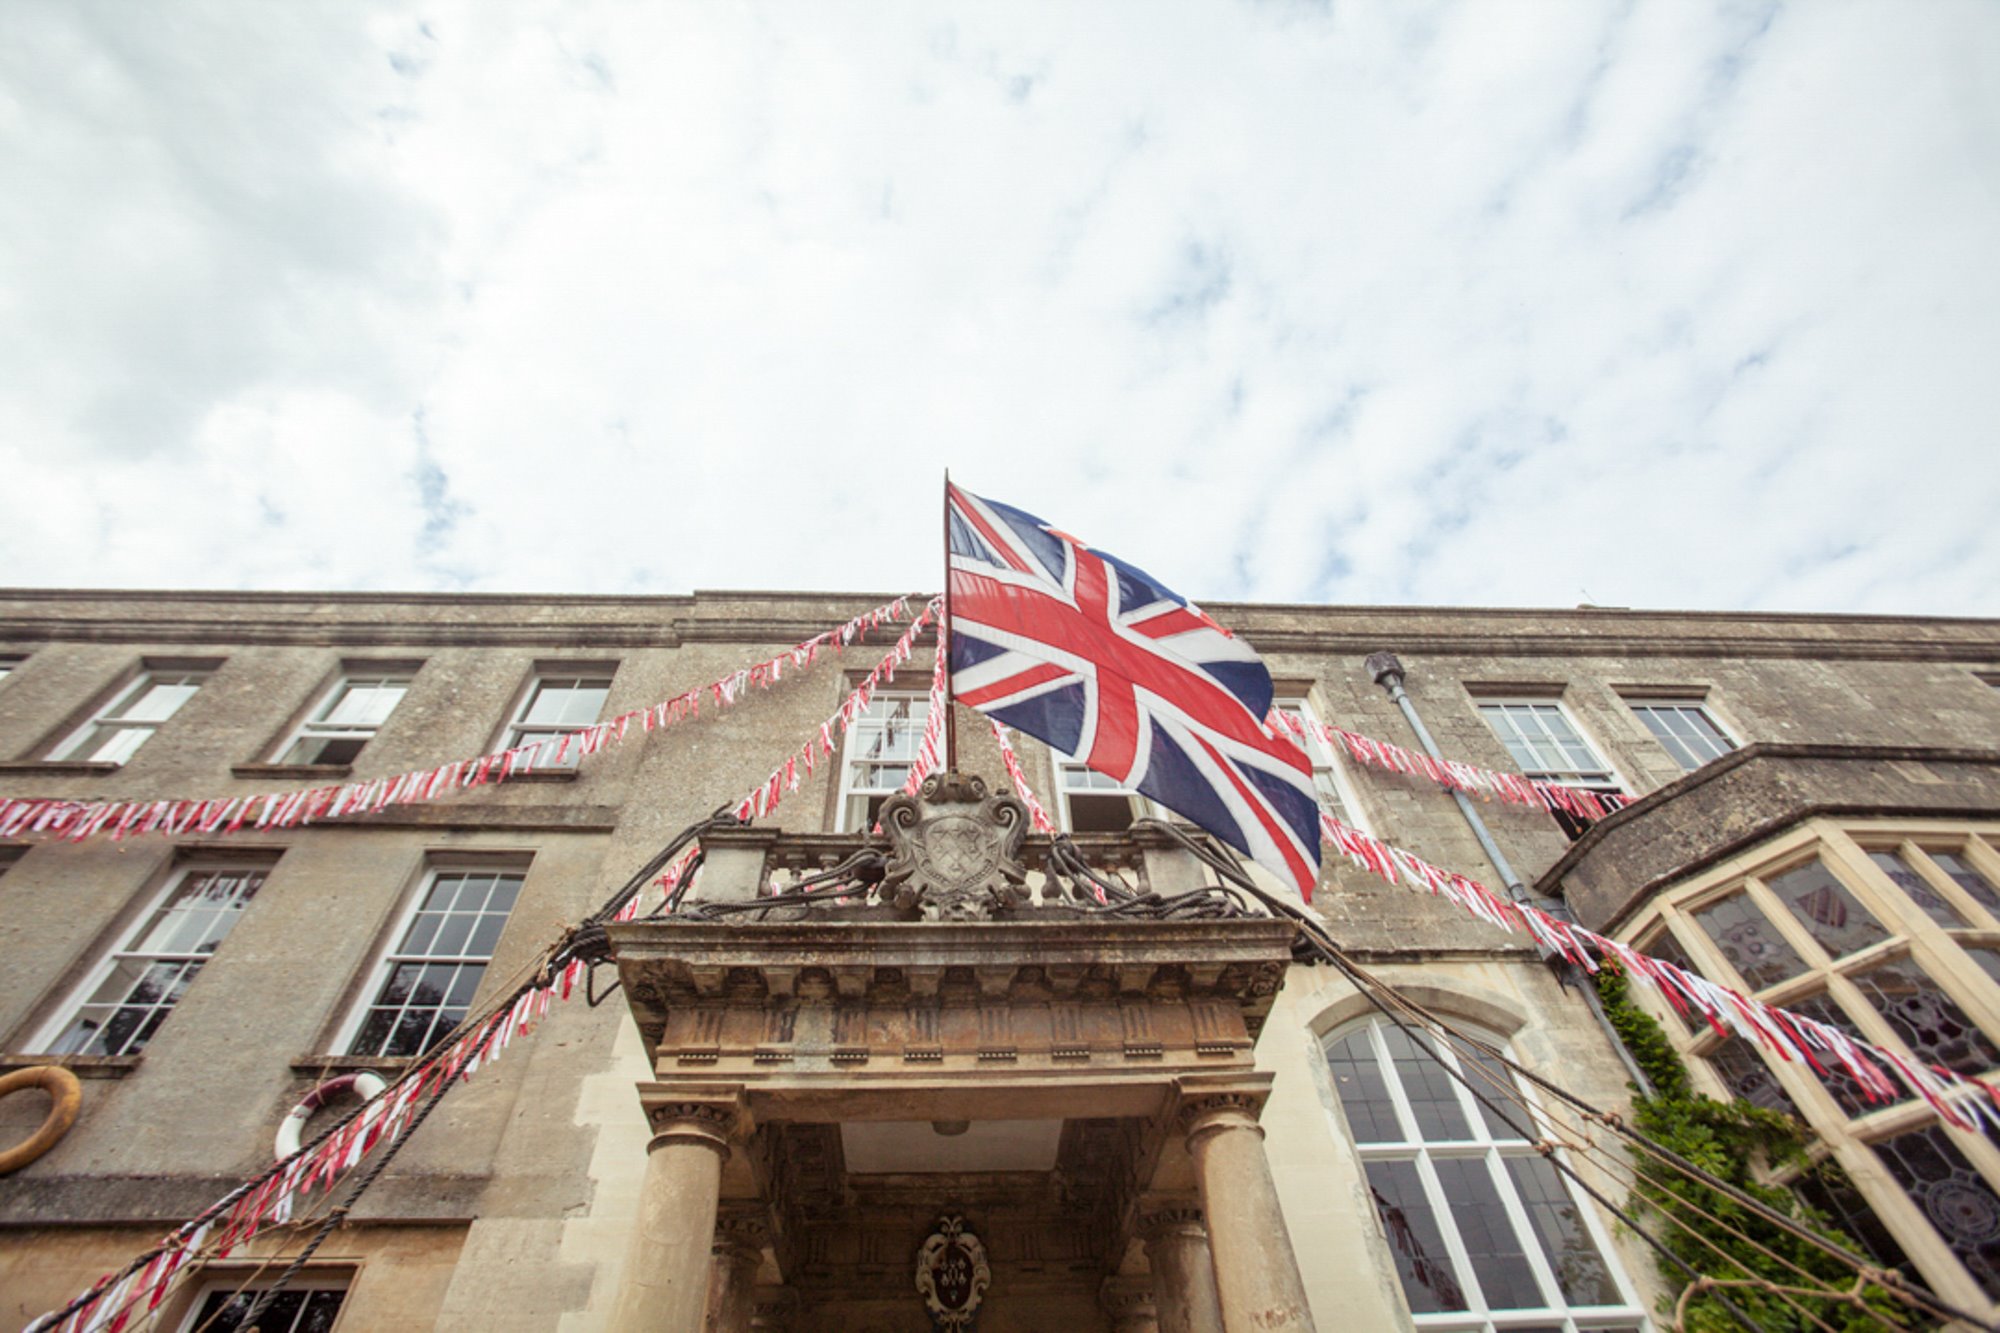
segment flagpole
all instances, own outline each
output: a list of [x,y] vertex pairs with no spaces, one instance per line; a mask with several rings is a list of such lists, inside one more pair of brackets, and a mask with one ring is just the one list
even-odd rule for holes
[[945,656],[945,766],[947,772],[956,772],[956,749],[954,696],[949,659],[951,614],[950,521],[950,494],[949,471],[946,467],[944,479],[943,529],[945,578],[943,612],[939,627],[940,642],[939,652]]

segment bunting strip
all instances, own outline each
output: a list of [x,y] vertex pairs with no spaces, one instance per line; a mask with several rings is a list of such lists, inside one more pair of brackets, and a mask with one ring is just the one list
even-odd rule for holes
[[1436,760],[1423,753],[1325,724],[1292,711],[1273,708],[1267,717],[1266,728],[1271,734],[1288,736],[1303,746],[1309,734],[1330,747],[1337,747],[1363,765],[1400,774],[1424,777],[1446,788],[1512,804],[1564,812],[1581,819],[1598,820],[1637,799],[1620,794],[1597,792],[1557,782],[1531,779],[1454,760]]
[[[734,814],[742,822],[764,817],[775,810],[786,794],[797,791],[819,762],[833,758],[837,752],[835,733],[844,734],[867,710],[876,691],[913,655],[916,637],[939,613],[942,598],[934,598],[918,613],[889,652],[805,743],[735,805]],[[919,764],[928,754],[933,767],[941,756],[941,742],[932,744],[932,729],[942,727],[942,706],[933,706],[932,713],[937,722],[926,721],[925,748],[918,753]],[[937,672],[933,673],[933,694],[938,689]],[[911,768],[919,783],[918,763]],[[943,651],[941,646],[938,670],[942,670]]]
[[781,681],[787,662],[800,672],[813,666],[827,648],[839,652],[866,632],[906,616],[908,597],[900,597],[753,665],[650,706],[558,736],[416,772],[297,791],[199,800],[153,800],[86,802],[51,799],[0,798],[0,838],[35,836],[74,842],[107,833],[113,841],[153,832],[179,837],[192,833],[208,837],[308,825],[320,820],[380,812],[390,807],[426,802],[465,789],[506,781],[554,765],[565,765],[622,742],[635,727],[643,734],[698,717],[704,695],[718,707],[731,706],[751,688],[767,688]]
[[[266,1170],[170,1234],[163,1245],[123,1272],[106,1276],[66,1311],[38,1318],[24,1333],[89,1333],[121,1327],[135,1315],[156,1309],[180,1278],[206,1257],[224,1258],[269,1226],[291,1221],[299,1201],[313,1191],[328,1192],[380,1147],[401,1138],[428,1097],[444,1085],[473,1076],[548,1013],[554,1001],[570,999],[588,970],[583,960],[573,960],[558,971],[537,978],[510,1003],[464,1029],[447,1047],[406,1070],[384,1093],[354,1111],[330,1133]],[[810,774],[816,753],[835,753],[834,732],[843,731],[865,712],[873,693],[913,656],[915,638],[936,616],[941,603],[935,599],[918,613],[891,649],[802,748],[736,806],[739,819],[770,812],[786,790],[795,790],[798,763]],[[654,882],[669,909],[685,891],[699,847],[690,843]],[[637,894],[612,919],[623,921],[637,918],[644,900]],[[941,742],[933,748],[933,764],[942,758]],[[738,673],[737,691],[749,673]]]
[[[1854,1078],[1870,1101],[1885,1104],[1899,1099],[1897,1081],[1952,1126],[1977,1133],[1980,1119],[2000,1130],[2000,1086],[1938,1066],[1922,1065],[1814,1019],[1767,1004],[1526,903],[1517,902],[1465,876],[1444,870],[1349,826],[1322,807],[1322,839],[1358,867],[1387,881],[1430,893],[1505,931],[1529,934],[1537,944],[1593,974],[1609,959],[1636,981],[1652,988],[1681,1016],[1696,1015],[1718,1034],[1751,1040],[1788,1062],[1799,1061],[1820,1078],[1834,1064]],[[1895,1082],[1883,1071],[1883,1065],[1896,1073]]]
[[990,716],[988,720],[1001,752],[1004,764],[1018,796],[1028,809],[1033,827],[1037,832],[1049,836],[1056,834],[1054,823],[1030,786],[1006,728]]

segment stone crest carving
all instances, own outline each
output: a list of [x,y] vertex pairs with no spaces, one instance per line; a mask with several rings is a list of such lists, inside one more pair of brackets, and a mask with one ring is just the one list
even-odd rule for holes
[[919,909],[924,919],[934,921],[972,921],[990,919],[997,911],[1028,902],[1025,870],[1018,858],[1027,830],[1027,808],[1012,795],[989,793],[982,779],[950,772],[928,777],[916,797],[898,793],[883,804],[879,817],[893,844],[881,892],[901,910]]
[[991,1277],[983,1245],[965,1226],[965,1218],[952,1214],[942,1217],[919,1249],[915,1281],[936,1329],[954,1331],[970,1329]]

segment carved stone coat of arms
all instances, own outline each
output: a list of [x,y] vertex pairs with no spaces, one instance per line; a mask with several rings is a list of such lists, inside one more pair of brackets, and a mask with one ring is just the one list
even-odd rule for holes
[[924,919],[935,921],[989,920],[997,911],[1028,902],[1025,869],[1018,859],[1027,829],[1027,808],[1012,795],[990,794],[981,779],[950,772],[927,778],[916,797],[898,793],[883,804],[880,817],[893,845],[882,891],[901,910],[919,909]]

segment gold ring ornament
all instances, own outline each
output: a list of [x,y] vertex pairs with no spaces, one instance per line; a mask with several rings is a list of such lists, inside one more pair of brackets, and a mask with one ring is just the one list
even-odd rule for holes
[[51,1097],[52,1105],[42,1124],[27,1140],[11,1148],[0,1150],[0,1176],[21,1169],[47,1153],[69,1130],[78,1116],[82,1098],[80,1082],[72,1072],[59,1066],[34,1066],[0,1076],[0,1098],[24,1089],[39,1088]]
[[381,1095],[387,1085],[381,1077],[368,1071],[340,1075],[315,1087],[288,1113],[278,1128],[275,1143],[275,1152],[278,1160],[283,1160],[298,1152],[301,1146],[303,1128],[314,1113],[325,1106],[338,1094],[351,1092],[365,1104]]

